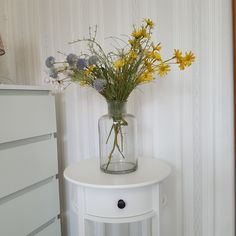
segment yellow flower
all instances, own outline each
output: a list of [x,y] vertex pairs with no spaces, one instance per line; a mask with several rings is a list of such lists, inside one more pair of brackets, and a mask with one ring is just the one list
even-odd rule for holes
[[160,75],[162,77],[166,75],[170,70],[170,66],[168,64],[162,63],[157,66],[157,71],[158,75]]
[[191,65],[195,60],[195,55],[190,51],[189,53],[185,53],[185,56],[182,56],[182,52],[178,50],[175,49],[174,54],[174,55],[176,59],[176,61],[179,65],[180,70],[184,70],[186,66],[191,66]]
[[142,31],[142,37],[145,38],[150,38],[151,37],[149,33],[147,32],[145,28],[143,28]]
[[142,29],[137,29],[139,30],[135,30],[132,32],[132,36],[137,39],[141,37],[142,35]]
[[95,65],[91,65],[84,71],[86,72],[84,72],[86,76],[88,76],[92,73],[96,66]]
[[84,87],[84,86],[88,85],[88,82],[84,80],[82,80],[79,82],[80,86]]
[[129,54],[128,57],[129,55],[129,60],[135,60],[137,57],[138,56],[136,52],[132,50],[130,50]]
[[179,66],[180,70],[184,70],[186,65],[184,60],[182,60],[179,62]]
[[154,71],[154,70],[151,63],[147,61],[145,61],[145,66],[148,72],[153,73]]
[[88,70],[92,72],[96,67],[95,65],[89,65],[88,68]]
[[149,56],[153,59],[158,61],[162,61],[162,59],[160,53],[158,53],[154,51],[152,51]]
[[132,36],[136,39],[139,39],[143,37],[144,38],[149,38],[150,36],[150,34],[148,34],[145,28],[139,28],[141,29],[136,29],[132,32]]
[[152,44],[154,45],[152,45],[153,51],[160,51],[161,49],[161,44],[160,43],[156,45]]
[[146,22],[146,27],[148,27],[153,28],[154,26],[154,22],[148,18],[144,19],[145,24]]
[[190,50],[190,52],[185,54],[184,61],[186,66],[191,66],[191,65],[195,60],[195,56]]
[[128,40],[129,44],[134,48],[136,48],[138,45],[138,41],[135,39],[132,39]]
[[[194,58],[192,58],[193,54],[190,54],[193,52],[191,52],[184,57],[183,56],[181,51],[177,49],[174,49],[174,56],[176,59],[176,63],[180,64],[179,65],[180,70],[184,70],[188,62],[189,65],[191,65],[192,61]],[[187,62],[186,64],[186,60],[187,58]]]
[[178,64],[179,63],[182,61],[183,61],[183,59],[182,52],[178,49],[174,49],[174,55]]
[[113,63],[115,68],[118,70],[125,65],[125,60],[123,59],[119,59],[117,60]]
[[142,73],[138,79],[138,82],[140,83],[147,82],[151,82],[149,81],[153,80],[153,76],[152,73],[151,73],[147,71],[146,70],[143,74]]

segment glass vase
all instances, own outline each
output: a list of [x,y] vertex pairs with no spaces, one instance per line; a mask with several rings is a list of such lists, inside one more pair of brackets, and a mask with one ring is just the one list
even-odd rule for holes
[[115,174],[123,174],[132,172],[136,170],[138,162],[137,155],[137,124],[135,116],[126,113],[126,102],[108,101],[108,114],[101,117],[98,122],[99,134],[100,160],[100,169],[106,173]]

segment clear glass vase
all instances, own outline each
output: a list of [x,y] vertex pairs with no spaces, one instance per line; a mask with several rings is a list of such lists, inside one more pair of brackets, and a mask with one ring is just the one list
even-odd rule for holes
[[108,101],[108,114],[101,117],[98,122],[99,134],[100,160],[100,166],[101,170],[107,173],[114,174],[123,174],[132,172],[136,170],[138,162],[137,153],[137,124],[135,116],[126,113],[126,102]]

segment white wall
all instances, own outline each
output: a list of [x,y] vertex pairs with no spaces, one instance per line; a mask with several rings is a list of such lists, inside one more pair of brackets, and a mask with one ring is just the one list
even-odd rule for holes
[[[98,38],[103,42],[104,37],[123,33],[129,34],[133,23],[139,23],[143,17],[151,17],[157,24],[157,32],[153,35],[163,43],[163,51],[168,55],[172,53],[172,48],[192,49],[197,57],[197,62],[183,74],[175,70],[165,79],[142,87],[142,92],[137,90],[132,95],[129,102],[129,110],[138,117],[141,155],[157,157],[169,162],[174,172],[164,186],[168,196],[168,204],[163,215],[163,236],[234,236],[233,171],[234,148],[233,143],[233,82],[231,16],[231,0],[151,0],[147,1],[137,0],[37,0],[0,0],[0,29],[7,51],[6,55],[0,58],[0,78],[9,78],[17,83],[30,84],[40,84],[45,76],[44,60],[49,55],[55,55],[58,49],[63,52],[75,52],[84,48],[79,45],[69,46],[67,42],[87,34],[89,25],[99,24]],[[97,123],[98,117],[106,112],[106,106],[104,100],[92,90],[71,86],[64,94],[58,97],[58,127],[60,136],[59,151],[61,169],[80,159],[98,155],[98,144]],[[76,217],[69,207],[69,190],[64,201],[63,221],[68,236],[76,236]],[[141,226],[135,224],[130,226],[126,224],[123,228],[106,226],[106,235],[113,236],[130,234],[134,236],[141,235]],[[99,226],[90,224],[89,230],[99,236]],[[148,221],[142,233],[148,232]],[[66,189],[70,187],[62,184]]]

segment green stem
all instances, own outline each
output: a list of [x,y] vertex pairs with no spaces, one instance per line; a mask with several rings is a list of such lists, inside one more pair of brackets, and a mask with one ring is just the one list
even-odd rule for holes
[[[107,140],[106,139],[106,144],[107,144],[111,136],[112,131],[114,130],[114,139],[112,148],[108,156],[108,161],[106,166],[106,170],[107,170],[111,162],[113,153],[114,153],[115,149],[115,147],[124,159],[125,157],[123,153],[123,140],[122,125],[125,126],[129,125],[128,124],[123,118],[117,119],[114,116],[113,118],[113,122],[114,122],[109,132]],[[121,137],[121,149],[118,143],[118,137],[119,133]]]
[[115,134],[114,139],[113,146],[111,151],[108,157],[108,162],[106,167],[106,171],[107,170],[112,158],[112,155],[114,151],[117,144],[118,129],[117,128],[115,124],[114,129]]
[[119,152],[122,156],[124,159],[125,157],[122,152],[117,142],[116,145],[116,146]]
[[110,136],[114,127],[114,124],[113,124],[109,132],[109,134],[106,141],[106,145],[108,143]]
[[119,127],[121,140],[121,151],[123,152],[124,145],[123,144],[123,137],[122,128],[120,125]]

